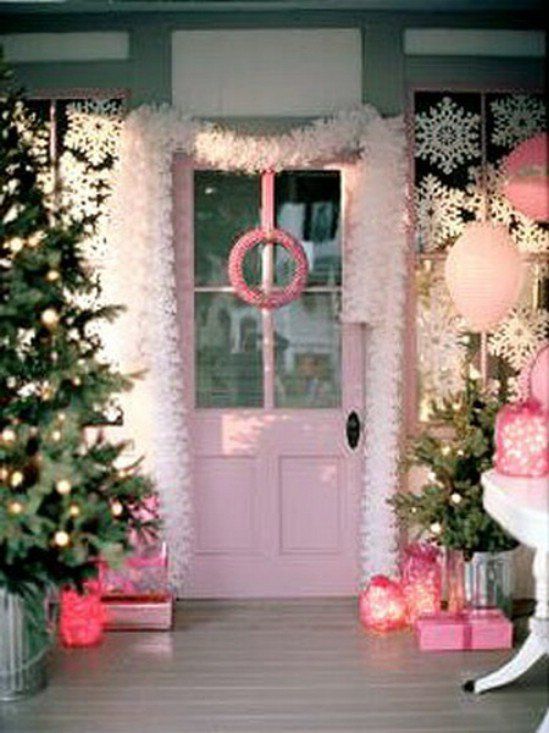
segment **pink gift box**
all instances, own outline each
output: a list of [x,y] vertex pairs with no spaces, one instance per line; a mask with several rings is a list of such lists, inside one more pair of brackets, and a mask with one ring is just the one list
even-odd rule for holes
[[512,624],[499,609],[488,609],[484,610],[470,610],[460,613],[440,612],[432,615],[420,617],[415,626],[416,634],[421,651],[510,649],[512,646],[513,628]]

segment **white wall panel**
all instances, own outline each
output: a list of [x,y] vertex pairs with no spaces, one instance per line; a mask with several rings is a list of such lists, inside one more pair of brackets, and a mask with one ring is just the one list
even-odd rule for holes
[[317,115],[361,103],[361,38],[359,29],[325,29],[317,30],[286,29],[282,30],[239,30],[177,31],[172,34],[172,82],[173,104],[196,115],[213,116]]
[[544,31],[534,31],[487,29],[475,29],[411,28],[404,31],[404,50],[407,55],[418,56],[438,55],[451,56],[475,56],[541,58],[545,55],[545,46],[546,40]]
[[0,43],[4,48],[5,58],[11,62],[33,62],[114,60],[127,59],[129,55],[129,34],[125,32],[78,32],[76,33],[27,33],[0,35]]

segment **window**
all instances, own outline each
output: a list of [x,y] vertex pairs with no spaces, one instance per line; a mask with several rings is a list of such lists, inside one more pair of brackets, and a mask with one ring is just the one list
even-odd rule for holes
[[414,136],[415,227],[417,260],[417,342],[419,385],[419,418],[429,420],[431,404],[462,388],[466,372],[475,377],[480,372],[480,336],[467,332],[464,324],[452,307],[443,276],[446,253],[459,236],[468,221],[486,219],[506,226],[527,263],[527,274],[519,302],[509,315],[487,339],[488,375],[490,385],[495,389],[503,388],[511,398],[516,393],[517,375],[548,334],[549,282],[549,226],[532,221],[514,209],[499,191],[502,175],[501,162],[521,142],[546,128],[546,107],[543,95],[509,93],[415,91],[413,108]]

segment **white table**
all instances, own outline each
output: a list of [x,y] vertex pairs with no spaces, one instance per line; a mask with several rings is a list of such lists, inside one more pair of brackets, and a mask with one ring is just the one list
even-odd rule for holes
[[[518,678],[542,657],[549,653],[549,477],[540,479],[527,479],[506,477],[492,470],[482,475],[484,490],[483,503],[486,511],[504,527],[514,537],[535,550],[533,569],[535,581],[536,605],[534,616],[530,619],[530,633],[520,650],[509,662],[499,669],[470,683],[467,688],[479,693],[507,684]],[[549,730],[549,711],[540,730]]]

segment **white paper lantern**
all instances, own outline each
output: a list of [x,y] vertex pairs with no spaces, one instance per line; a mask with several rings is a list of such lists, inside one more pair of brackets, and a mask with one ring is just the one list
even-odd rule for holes
[[451,297],[457,310],[465,319],[472,331],[483,332],[493,329],[516,303],[521,289],[523,269],[520,255],[508,233],[506,227],[482,222],[475,222],[467,225],[466,229],[450,250],[445,265],[445,276]]

